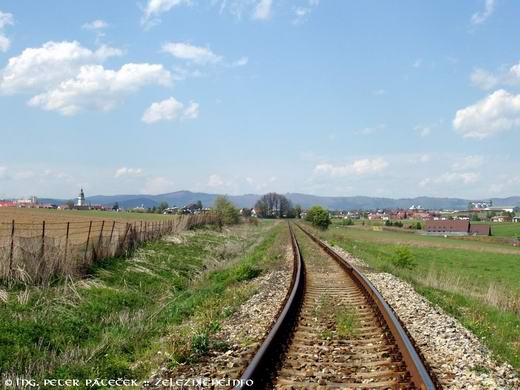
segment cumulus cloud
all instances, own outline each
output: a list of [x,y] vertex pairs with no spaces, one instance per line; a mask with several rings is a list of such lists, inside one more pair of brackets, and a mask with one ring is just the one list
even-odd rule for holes
[[271,18],[272,10],[272,0],[260,0],[257,4],[254,11],[253,15],[253,19],[260,20],[267,20]]
[[296,25],[301,24],[307,21],[312,11],[313,7],[317,7],[321,1],[317,0],[309,0],[306,6],[301,6],[294,8],[294,17],[292,21],[292,23]]
[[381,158],[377,158],[373,159],[363,159],[357,160],[350,164],[342,165],[335,165],[327,163],[318,164],[314,169],[314,172],[320,174],[326,174],[338,177],[350,175],[362,175],[378,173],[384,171],[389,165],[385,159]]
[[466,170],[479,168],[483,164],[484,160],[484,156],[475,155],[471,155],[469,156],[465,156],[459,159],[453,163],[452,167],[454,171],[466,171]]
[[13,14],[0,11],[0,52],[6,52],[10,47],[10,43],[11,45],[10,39],[3,34],[3,31],[5,27],[12,25],[14,25],[14,19]]
[[117,169],[114,176],[115,178],[128,177],[132,177],[139,176],[143,174],[143,170],[140,168],[136,168],[122,167]]
[[83,24],[82,28],[86,30],[90,30],[93,31],[106,29],[108,27],[108,23],[102,20],[96,19],[98,20],[96,20]]
[[224,179],[220,176],[216,174],[213,174],[209,177],[207,185],[210,187],[220,187],[225,185],[226,183]]
[[174,121],[180,118],[183,119],[196,119],[198,116],[199,104],[192,101],[186,109],[184,108],[184,104],[180,102],[173,97],[167,99],[159,102],[152,103],[150,107],[146,109],[142,117],[142,121],[146,123],[151,124],[163,121]]
[[146,5],[143,11],[143,15],[141,19],[141,24],[146,27],[150,27],[161,22],[159,16],[164,13],[168,12],[174,8],[179,6],[192,4],[192,0],[148,0]]
[[478,182],[480,174],[476,172],[446,172],[439,176],[432,178],[428,178],[424,179],[419,183],[421,187],[423,187],[434,184],[437,185],[442,185],[455,183],[472,184]]
[[461,135],[466,138],[484,139],[506,131],[520,129],[520,95],[513,95],[502,89],[500,89],[487,96],[487,97],[472,105],[457,111],[453,123],[454,129]]
[[220,62],[223,58],[213,52],[208,48],[195,46],[187,43],[177,42],[171,42],[163,45],[162,47],[162,51],[170,54],[179,59],[183,60],[190,61],[196,64],[203,65],[210,63],[213,64]]
[[477,12],[472,15],[471,20],[472,24],[476,24],[475,25],[484,23],[493,13],[495,9],[496,4],[496,0],[485,0],[484,10]]
[[10,94],[52,87],[59,83],[77,75],[82,66],[88,64],[99,64],[111,57],[122,55],[121,50],[106,46],[102,46],[94,51],[81,46],[77,41],[70,41],[56,42],[50,41],[37,48],[26,48],[20,55],[10,58],[7,65],[0,72],[0,93]]
[[504,66],[499,70],[494,73],[481,68],[474,69],[470,76],[472,84],[484,90],[489,90],[501,85],[506,85],[511,86],[520,85],[520,62],[508,68]]
[[101,65],[87,65],[80,68],[79,73],[76,77],[62,82],[56,87],[34,97],[29,100],[29,105],[51,111],[57,111],[66,116],[74,115],[82,110],[87,109],[107,111],[113,109],[123,97],[138,90],[143,87],[150,84],[163,85],[169,85],[171,78],[170,73],[164,69],[162,65],[152,64],[130,64],[123,65],[119,70],[107,70]]
[[241,67],[247,65],[249,61],[248,57],[243,56],[237,60],[231,63],[231,66],[234,67]]

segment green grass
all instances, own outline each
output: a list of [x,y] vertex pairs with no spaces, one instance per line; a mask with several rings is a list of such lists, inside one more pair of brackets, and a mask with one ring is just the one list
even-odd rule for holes
[[[151,369],[158,366],[157,351],[165,350],[173,363],[194,359],[211,348],[220,348],[212,343],[211,335],[219,328],[219,322],[252,293],[243,282],[254,278],[280,256],[270,251],[285,225],[262,224],[258,227],[248,226],[242,228],[242,234],[229,233],[223,234],[208,230],[200,230],[190,234],[182,244],[164,241],[147,244],[128,259],[108,259],[95,265],[88,280],[62,281],[49,288],[29,288],[27,303],[17,297],[23,292],[10,289],[8,301],[0,304],[0,372],[18,376],[25,375],[36,378],[146,378]],[[229,247],[226,255],[216,259],[212,253],[225,246]],[[186,320],[195,321],[187,329],[181,327]],[[244,249],[251,248],[252,243],[257,243],[244,255]],[[179,337],[183,331],[186,337]]]
[[[520,252],[502,253],[503,246],[478,242],[461,242],[435,237],[414,236],[407,233],[381,232],[349,227],[337,227],[318,234],[332,243],[341,247],[355,256],[366,261],[373,269],[392,273],[412,283],[417,291],[458,319],[479,337],[495,353],[498,358],[510,362],[520,373]],[[392,261],[404,244],[411,255],[414,265],[410,270]]]
[[478,224],[491,224],[492,230],[492,235],[498,237],[508,237],[506,238],[514,237],[512,238],[520,237],[520,223],[508,222],[502,222],[504,223],[496,222],[492,223],[488,222],[471,222]]

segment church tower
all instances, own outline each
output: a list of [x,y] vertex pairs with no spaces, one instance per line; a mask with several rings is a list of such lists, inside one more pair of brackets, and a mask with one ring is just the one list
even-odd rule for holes
[[77,197],[77,201],[76,206],[81,207],[87,206],[86,205],[86,204],[84,192],[82,188],[81,189],[79,196]]

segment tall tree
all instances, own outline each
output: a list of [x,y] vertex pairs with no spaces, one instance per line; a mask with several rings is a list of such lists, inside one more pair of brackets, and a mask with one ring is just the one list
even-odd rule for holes
[[291,217],[293,213],[292,209],[292,205],[290,201],[284,196],[276,193],[269,193],[264,195],[259,199],[255,205],[258,215],[263,218],[284,218]]

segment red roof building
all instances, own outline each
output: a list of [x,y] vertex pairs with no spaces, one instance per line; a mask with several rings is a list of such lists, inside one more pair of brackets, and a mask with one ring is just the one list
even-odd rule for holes
[[424,230],[429,233],[445,234],[478,235],[484,235],[488,236],[491,235],[491,226],[487,224],[472,224],[467,220],[435,220],[433,221],[427,221]]

